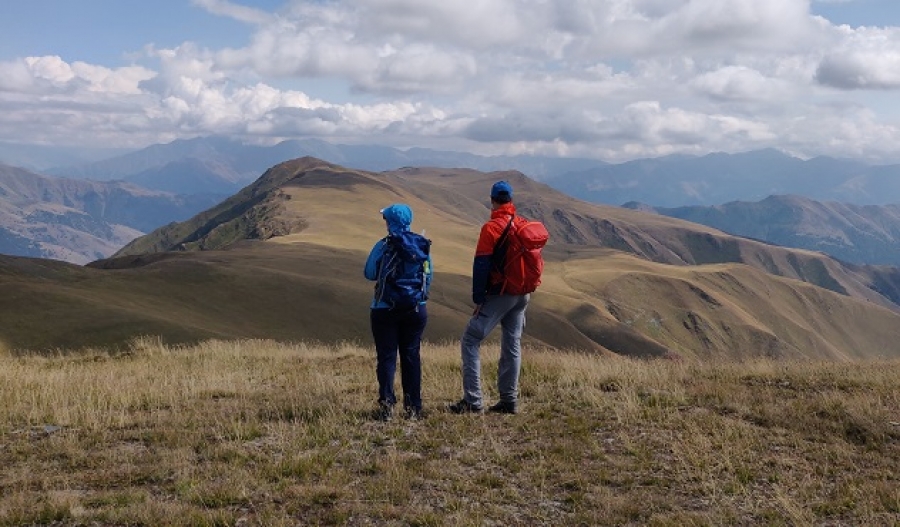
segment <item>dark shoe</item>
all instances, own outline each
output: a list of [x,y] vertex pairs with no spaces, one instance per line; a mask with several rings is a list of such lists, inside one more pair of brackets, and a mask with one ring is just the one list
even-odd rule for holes
[[493,413],[513,414],[517,414],[517,406],[515,402],[501,401],[489,407],[489,411]]
[[393,405],[381,404],[376,412],[376,419],[380,421],[387,422],[393,420]]
[[475,413],[483,413],[483,407],[479,405],[474,405],[470,403],[464,399],[462,399],[454,404],[449,405],[448,408],[451,412],[456,414]]
[[421,408],[407,407],[405,410],[405,418],[408,420],[415,421],[420,420],[424,418],[424,414]]

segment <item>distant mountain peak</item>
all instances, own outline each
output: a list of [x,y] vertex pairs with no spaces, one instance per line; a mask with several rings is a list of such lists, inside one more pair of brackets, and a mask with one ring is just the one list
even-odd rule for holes
[[255,193],[264,190],[270,190],[281,187],[294,180],[301,180],[306,177],[310,173],[318,170],[339,171],[347,171],[348,169],[342,167],[312,156],[306,156],[290,160],[280,163],[265,171],[250,187]]
[[[172,250],[197,250],[220,249],[244,240],[264,240],[301,231],[306,227],[305,221],[295,215],[285,213],[284,204],[286,197],[284,190],[288,185],[313,185],[326,182],[338,185],[347,185],[355,172],[312,156],[306,156],[278,163],[266,171],[255,181],[218,205],[197,215],[186,221],[168,225],[130,243],[117,252],[114,257]],[[324,171],[329,173],[326,181],[314,181],[315,176],[322,176]],[[332,177],[332,173],[341,177]]]

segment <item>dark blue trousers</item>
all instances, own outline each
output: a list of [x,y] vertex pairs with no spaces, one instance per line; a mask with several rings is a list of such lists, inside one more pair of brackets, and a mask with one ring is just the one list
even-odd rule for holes
[[396,402],[394,380],[397,364],[397,358],[399,353],[404,408],[422,409],[421,391],[421,374],[420,341],[428,319],[426,305],[420,305],[418,309],[404,312],[397,312],[386,309],[371,309],[371,326],[376,348],[377,361],[376,372],[379,385],[379,403],[393,406]]

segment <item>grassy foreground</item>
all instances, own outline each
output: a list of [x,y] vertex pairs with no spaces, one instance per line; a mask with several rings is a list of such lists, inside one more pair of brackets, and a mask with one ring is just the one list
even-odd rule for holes
[[[0,525],[816,525],[900,525],[900,362],[838,364],[757,362],[741,364],[707,364],[618,360],[573,353],[525,349],[521,415],[455,416],[443,409],[461,393],[457,344],[424,345],[425,421],[380,423],[370,419],[376,394],[373,351],[367,346],[286,345],[267,341],[211,342],[184,348],[165,347],[152,339],[140,339],[124,353],[83,352],[51,356],[0,356]],[[496,347],[484,349],[484,372],[489,402],[495,401]]]

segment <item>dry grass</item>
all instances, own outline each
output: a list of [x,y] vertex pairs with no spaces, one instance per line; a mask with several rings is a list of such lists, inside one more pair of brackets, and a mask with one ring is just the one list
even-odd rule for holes
[[[522,379],[523,413],[515,416],[455,416],[442,409],[461,393],[457,344],[424,346],[425,421],[380,423],[370,419],[376,394],[373,354],[369,347],[212,341],[193,347],[167,347],[152,339],[138,339],[125,354],[86,351],[48,356],[0,356],[0,525],[760,525],[887,525],[900,523],[900,386],[900,363],[742,363],[641,362],[527,349]],[[490,401],[494,399],[497,348],[485,348],[484,375]]]

